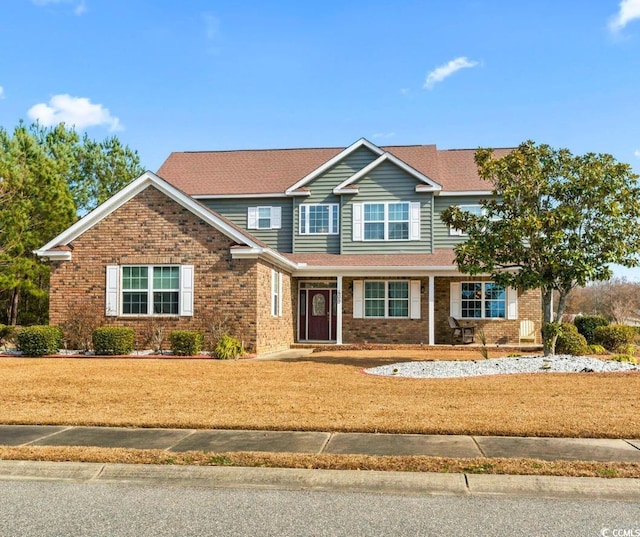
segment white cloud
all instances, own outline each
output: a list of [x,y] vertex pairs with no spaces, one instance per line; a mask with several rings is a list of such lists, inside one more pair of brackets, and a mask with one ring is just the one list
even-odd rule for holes
[[615,33],[621,30],[630,22],[636,19],[640,19],[640,0],[621,0],[619,7],[619,11],[609,20],[609,30]]
[[32,4],[39,6],[44,6],[60,4],[73,4],[74,6],[73,12],[77,15],[81,15],[87,11],[87,8],[85,0],[32,0]]
[[640,158],[640,149],[636,149],[634,152],[634,156]]
[[410,89],[408,88],[401,88],[400,91],[401,94],[404,95],[408,95],[410,93]]
[[4,93],[4,89],[1,85],[0,88],[0,99],[4,99],[5,97]]
[[439,66],[428,74],[423,87],[426,89],[432,89],[435,85],[437,83],[442,81],[457,71],[464,68],[471,68],[478,65],[478,61],[471,61],[466,57],[459,57],[443,65]]
[[88,98],[74,97],[67,94],[54,95],[50,100],[49,104],[41,103],[32,106],[27,113],[30,118],[38,121],[45,126],[51,126],[63,122],[68,125],[73,125],[79,130],[93,126],[108,126],[110,131],[117,131],[123,128],[118,118],[111,115],[108,109],[99,104],[92,104]]
[[394,132],[389,132],[385,133],[374,133],[371,138],[378,139],[387,139],[392,138],[397,134]]
[[203,14],[203,18],[205,26],[205,36],[207,40],[211,40],[215,38],[218,34],[220,25],[220,20],[212,14],[206,13]]

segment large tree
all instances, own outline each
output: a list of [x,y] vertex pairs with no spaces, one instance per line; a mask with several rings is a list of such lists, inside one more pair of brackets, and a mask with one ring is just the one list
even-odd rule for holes
[[[606,280],[613,275],[609,264],[616,263],[629,267],[638,265],[640,248],[640,190],[638,178],[627,164],[617,162],[611,155],[590,153],[580,156],[569,151],[527,141],[503,157],[496,158],[492,149],[477,149],[475,159],[480,176],[491,183],[494,193],[491,198],[482,202],[484,209],[480,216],[452,207],[442,213],[443,222],[468,234],[468,240],[456,247],[456,261],[461,271],[470,274],[488,273],[499,284],[525,289],[540,289],[542,294],[543,339],[545,355],[554,353],[558,324],[564,311],[568,295],[575,286],[584,286],[587,282]],[[554,292],[557,296],[558,305],[552,317],[552,302]]]
[[32,252],[50,240],[84,214],[102,202],[143,172],[137,153],[122,145],[117,138],[111,137],[99,142],[89,139],[86,133],[81,139],[75,130],[62,124],[47,129],[39,124],[26,125],[21,122],[12,133],[0,127],[0,300],[4,315],[0,314],[0,320],[13,324],[17,323],[21,296],[33,299],[22,304],[32,304],[33,311],[22,316],[22,322],[42,322],[46,306],[46,294],[48,286],[48,265],[35,258]]

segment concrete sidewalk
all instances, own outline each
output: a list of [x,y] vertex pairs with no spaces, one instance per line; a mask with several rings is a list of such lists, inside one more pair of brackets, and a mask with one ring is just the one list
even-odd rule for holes
[[222,452],[244,451],[311,454],[352,454],[388,456],[399,455],[407,456],[414,455],[460,458],[483,457],[528,458],[547,460],[618,462],[640,462],[640,439],[606,439],[433,435],[275,431],[217,430],[159,429],[99,427],[0,425],[0,445],[11,446],[88,446],[112,448],[159,449],[174,452],[197,451]]

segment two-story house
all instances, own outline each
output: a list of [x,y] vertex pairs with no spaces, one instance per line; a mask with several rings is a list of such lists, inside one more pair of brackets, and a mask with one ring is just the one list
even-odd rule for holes
[[[480,210],[479,201],[491,196],[490,185],[478,177],[473,150],[438,150],[435,145],[379,147],[363,138],[346,148],[181,152],[171,154],[156,174],[147,172],[39,250],[38,254],[51,260],[50,322],[59,325],[83,311],[100,313],[106,323],[132,326],[140,331],[145,322],[161,318],[173,327],[202,329],[223,314],[248,347],[259,353],[287,348],[295,342],[450,344],[449,315],[471,324],[492,343],[518,343],[520,321],[526,318],[540,327],[540,293],[500,287],[486,278],[461,275],[454,263],[453,247],[466,237],[442,223],[440,213],[453,204],[469,211]],[[496,150],[498,157],[509,150]]]

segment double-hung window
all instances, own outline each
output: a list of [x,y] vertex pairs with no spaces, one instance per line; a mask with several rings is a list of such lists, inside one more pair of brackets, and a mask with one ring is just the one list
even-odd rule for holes
[[273,269],[272,268],[271,275],[271,313],[273,317],[282,317],[282,285],[283,284],[282,273]]
[[409,281],[364,281],[364,317],[394,317],[409,318]]
[[420,240],[420,202],[366,202],[353,204],[353,241],[397,241]]
[[460,287],[461,297],[460,295],[461,318],[506,318],[507,300],[507,291],[505,287],[492,282],[461,282]]
[[[477,216],[481,216],[485,213],[484,209],[481,205],[477,204],[470,204],[468,205],[459,205],[458,207],[461,211],[470,213]],[[450,236],[465,236],[466,234],[461,230],[450,227],[449,232]]]
[[338,234],[339,230],[338,215],[339,204],[301,204],[299,209],[300,221],[300,234]]
[[247,229],[281,229],[281,207],[262,206],[260,207],[249,207],[247,211]]
[[106,267],[106,315],[110,316],[125,315],[140,316],[163,315],[178,315],[189,316],[193,315],[193,265],[130,265],[118,266],[114,265]]

